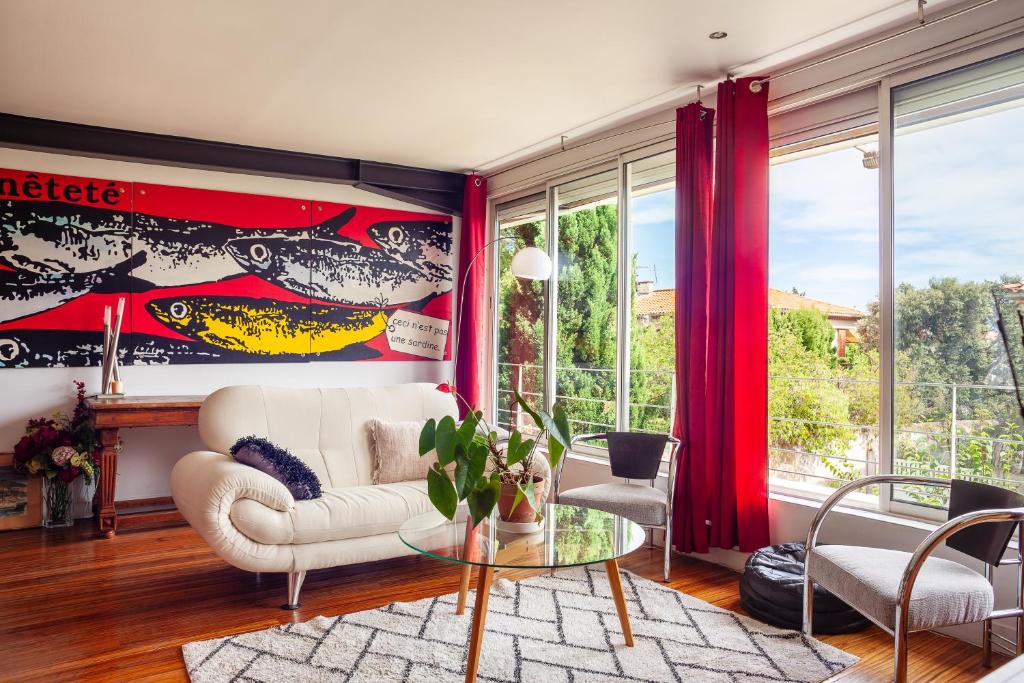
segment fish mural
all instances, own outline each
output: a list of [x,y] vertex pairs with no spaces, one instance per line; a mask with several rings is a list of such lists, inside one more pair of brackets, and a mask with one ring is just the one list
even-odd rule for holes
[[452,315],[452,220],[448,216],[275,197],[0,169],[0,368],[88,366],[101,363],[102,310],[124,297],[128,306],[119,349],[123,365],[163,365],[203,363],[415,360],[420,357],[414,343],[399,349],[387,338],[390,315],[403,309],[433,318],[446,329]]
[[95,207],[77,206],[72,209],[58,202],[22,202],[2,201],[0,205],[0,263],[20,272],[43,275],[58,274],[84,274],[108,268],[127,259],[131,252],[131,212]]
[[247,238],[229,242],[226,250],[249,272],[276,283],[291,291],[323,301],[356,306],[391,305],[407,304],[450,291],[453,281],[430,276],[413,264],[393,258],[382,249],[372,249],[353,241],[310,239],[301,245],[287,238]]
[[67,302],[96,290],[102,285],[122,279],[146,258],[141,252],[135,258],[127,260],[115,267],[91,272],[66,274],[62,273],[40,274],[16,271],[0,271],[0,322],[12,321],[56,308]]
[[189,297],[178,299],[151,300],[147,305],[154,317],[176,331],[191,338],[197,338],[215,347],[266,355],[291,355],[335,351],[370,340],[385,330],[388,317],[384,311],[307,305],[241,297]]

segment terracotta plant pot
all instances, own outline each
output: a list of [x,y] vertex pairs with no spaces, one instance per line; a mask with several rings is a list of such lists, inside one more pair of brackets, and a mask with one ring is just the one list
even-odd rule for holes
[[513,510],[517,489],[514,484],[502,483],[498,504],[499,516],[501,520],[508,522],[524,523],[533,522],[542,504],[542,497],[544,490],[544,478],[535,475],[533,480],[534,484],[534,504],[531,508],[530,502],[525,499]]

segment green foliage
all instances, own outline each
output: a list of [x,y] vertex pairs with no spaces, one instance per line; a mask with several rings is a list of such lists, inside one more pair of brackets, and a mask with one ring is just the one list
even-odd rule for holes
[[[524,439],[520,430],[513,431],[506,443],[499,442],[495,431],[486,424],[481,411],[469,411],[460,426],[450,415],[438,421],[431,419],[424,424],[419,437],[419,453],[421,457],[434,450],[438,460],[427,473],[428,497],[439,512],[449,519],[454,519],[459,502],[465,501],[475,525],[491,514],[500,496],[501,484],[513,484],[516,488],[514,509],[525,499],[532,507],[535,471],[533,465],[537,445],[546,435],[549,451],[548,456],[553,473],[572,438],[564,408],[557,404],[552,415],[533,408],[516,392],[515,398],[519,406],[533,418],[539,435],[536,439]],[[457,392],[453,392],[458,400],[465,405],[465,401]]]

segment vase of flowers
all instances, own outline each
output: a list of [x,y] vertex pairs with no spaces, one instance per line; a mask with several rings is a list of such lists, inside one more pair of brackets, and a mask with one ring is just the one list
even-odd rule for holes
[[538,432],[528,439],[519,429],[511,432],[507,439],[499,439],[496,431],[487,424],[481,411],[476,410],[448,383],[437,386],[438,391],[453,394],[467,409],[466,417],[460,425],[451,417],[427,421],[420,433],[419,450],[421,456],[436,450],[437,461],[427,473],[428,496],[436,509],[449,519],[453,520],[459,503],[466,502],[473,525],[477,525],[498,507],[500,519],[507,522],[539,522],[545,484],[541,468],[537,466],[537,458],[544,457],[538,452],[539,444],[546,443],[549,472],[554,473],[571,440],[568,418],[562,406],[556,404],[552,414],[531,408],[518,392],[514,392],[516,402],[534,421]]
[[14,447],[14,468],[20,471],[45,477],[45,508],[44,527],[70,526],[73,522],[73,481],[82,476],[86,484],[90,484],[98,474],[100,447],[85,401],[85,384],[76,380],[77,396],[76,404],[71,417],[58,412],[50,418],[38,418],[29,420],[26,433]]

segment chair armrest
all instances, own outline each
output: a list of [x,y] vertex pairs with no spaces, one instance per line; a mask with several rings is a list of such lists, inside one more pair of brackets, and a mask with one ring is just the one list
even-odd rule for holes
[[951,481],[947,479],[905,475],[873,475],[858,479],[842,486],[826,499],[819,508],[812,521],[808,531],[805,552],[809,553],[815,545],[820,527],[828,513],[848,494],[859,489],[878,484],[911,484],[950,487]]
[[570,443],[570,448],[579,442],[583,441],[598,440],[607,437],[606,433],[588,433],[584,434],[580,434],[572,437]]
[[903,574],[898,594],[896,631],[899,632],[899,621],[909,616],[909,606],[914,583],[924,563],[934,550],[950,536],[964,529],[979,524],[997,522],[1024,522],[1024,508],[1013,508],[1011,509],[1000,509],[980,510],[966,513],[946,522],[933,531],[917,546]]

